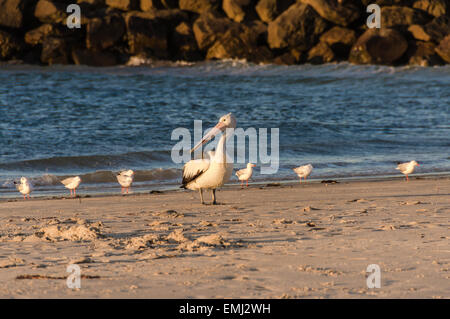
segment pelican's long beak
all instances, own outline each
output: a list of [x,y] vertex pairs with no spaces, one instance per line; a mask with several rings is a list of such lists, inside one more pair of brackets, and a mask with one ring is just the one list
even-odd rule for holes
[[208,142],[212,139],[218,134],[222,132],[226,127],[226,125],[221,122],[219,122],[216,126],[209,131],[202,139],[202,140],[197,143],[191,150],[191,154],[193,152],[197,149],[202,145]]

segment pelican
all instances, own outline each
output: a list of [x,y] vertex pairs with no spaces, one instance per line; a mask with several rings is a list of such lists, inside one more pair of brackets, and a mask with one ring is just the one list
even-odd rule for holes
[[311,173],[313,169],[313,167],[311,164],[307,164],[293,169],[294,172],[298,175],[300,179],[300,184],[302,180],[302,176],[306,182],[306,179]]
[[412,161],[404,163],[398,164],[397,168],[396,169],[401,171],[406,177],[406,181],[409,181],[408,175],[414,172],[415,166],[421,166],[414,160],[412,160]]
[[208,152],[210,159],[198,159],[192,160],[186,163],[183,168],[183,173],[182,188],[193,190],[199,190],[201,203],[205,204],[203,200],[203,190],[207,189],[211,189],[212,193],[212,204],[217,205],[215,193],[216,189],[220,187],[229,180],[233,170],[233,165],[231,160],[226,153],[226,140],[234,134],[234,129],[236,126],[236,119],[232,113],[222,116],[216,126],[207,134],[191,149],[191,153],[204,144],[208,142],[222,131],[222,135],[217,145],[215,152]]
[[70,177],[63,180],[61,182],[64,186],[70,190],[70,194],[72,197],[72,190],[73,192],[73,196],[77,197],[76,196],[76,190],[78,186],[79,186],[81,182],[81,178],[78,176],[74,176],[76,177]]
[[21,177],[20,182],[21,183],[16,183],[14,180],[14,184],[15,184],[18,191],[23,195],[23,196],[25,200],[27,196],[28,199],[30,199],[30,195],[29,195],[32,191],[33,188],[31,183],[30,183],[26,177]]
[[121,172],[117,175],[117,179],[122,188],[121,187],[121,191],[122,195],[124,193],[124,189],[126,189],[126,191],[127,195],[132,184],[134,176],[134,174],[133,170],[127,170]]
[[236,175],[241,182],[241,188],[243,188],[243,182],[246,181],[246,185],[248,188],[248,181],[251,177],[253,172],[253,167],[256,167],[256,165],[251,163],[248,163],[246,168],[244,169],[238,170],[236,173]]

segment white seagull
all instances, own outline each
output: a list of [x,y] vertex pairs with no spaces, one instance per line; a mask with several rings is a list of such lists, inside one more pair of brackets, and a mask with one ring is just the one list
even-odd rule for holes
[[117,175],[117,179],[122,188],[121,189],[121,193],[124,193],[124,189],[126,189],[126,191],[127,195],[132,184],[134,176],[134,174],[133,170],[127,170],[121,172]]
[[222,132],[222,135],[217,145],[215,152],[208,152],[210,159],[198,159],[192,160],[186,163],[183,168],[183,173],[182,188],[193,190],[199,190],[201,203],[204,204],[202,191],[205,189],[212,189],[212,204],[216,204],[216,198],[215,193],[216,189],[220,187],[229,180],[233,170],[233,165],[231,160],[226,153],[226,140],[234,134],[234,129],[236,126],[236,119],[233,114],[229,114],[222,116],[216,126],[207,134],[192,148],[191,153],[217,135]]
[[73,196],[77,197],[76,196],[76,190],[78,186],[79,186],[81,182],[81,178],[78,176],[74,176],[76,177],[70,177],[63,180],[61,182],[66,188],[70,190],[70,194],[72,197],[72,190],[73,192]]
[[293,171],[298,175],[300,179],[300,184],[302,180],[302,176],[306,182],[306,179],[311,173],[313,169],[313,167],[311,164],[307,164],[296,168],[293,168]]
[[243,182],[246,181],[246,185],[248,188],[248,181],[251,177],[253,172],[253,167],[256,167],[256,165],[251,163],[248,163],[246,168],[244,169],[238,170],[236,173],[236,175],[241,182],[241,188],[243,188]]
[[404,163],[398,164],[397,168],[396,169],[401,171],[406,177],[406,181],[409,181],[408,175],[414,172],[415,166],[421,166],[414,160],[412,160],[412,161]]
[[20,182],[21,183],[18,183],[14,182],[18,191],[23,195],[23,196],[25,200],[27,196],[28,199],[30,199],[30,195],[28,195],[32,192],[33,188],[32,185],[28,180],[26,177],[21,177]]

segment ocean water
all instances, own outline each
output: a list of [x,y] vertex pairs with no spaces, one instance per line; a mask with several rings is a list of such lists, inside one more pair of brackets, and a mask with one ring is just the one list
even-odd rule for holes
[[[262,176],[256,168],[254,181],[297,179],[291,169],[301,164],[312,163],[314,168],[312,179],[398,175],[395,163],[415,159],[421,164],[418,173],[450,173],[450,66],[429,68],[415,67],[356,66],[347,64],[284,66],[250,64],[243,61],[223,61],[195,63],[161,63],[153,65],[98,68],[71,66],[42,67],[21,65],[0,67],[0,197],[18,196],[12,182],[23,176],[31,177],[36,193],[53,194],[66,192],[58,181],[67,176],[80,175],[83,181],[78,193],[104,193],[121,191],[115,179],[116,171],[130,168],[136,171],[135,191],[177,187],[181,180],[181,165],[172,161],[170,151],[177,141],[170,140],[174,128],[183,127],[193,130],[193,120],[203,120],[203,129],[213,126],[221,115],[232,112],[236,115],[238,128],[280,128],[279,169],[276,174]],[[238,183],[235,175],[229,183]],[[237,169],[245,164],[236,164]]]

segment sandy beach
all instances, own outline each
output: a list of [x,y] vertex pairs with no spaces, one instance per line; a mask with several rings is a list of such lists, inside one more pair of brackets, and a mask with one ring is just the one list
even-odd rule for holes
[[[69,199],[35,199],[0,202],[0,298],[308,298],[450,298],[450,177],[433,178],[413,178],[408,183],[400,179],[364,182],[360,181],[325,184],[321,183],[269,185],[251,185],[249,189],[226,187],[217,193],[220,206],[200,205],[197,193],[183,190],[158,193]],[[381,288],[369,289],[366,284],[366,267],[371,264],[379,264],[381,271]],[[66,284],[68,264],[79,264],[82,276],[80,289],[69,289]],[[204,198],[210,200],[209,192]]]

